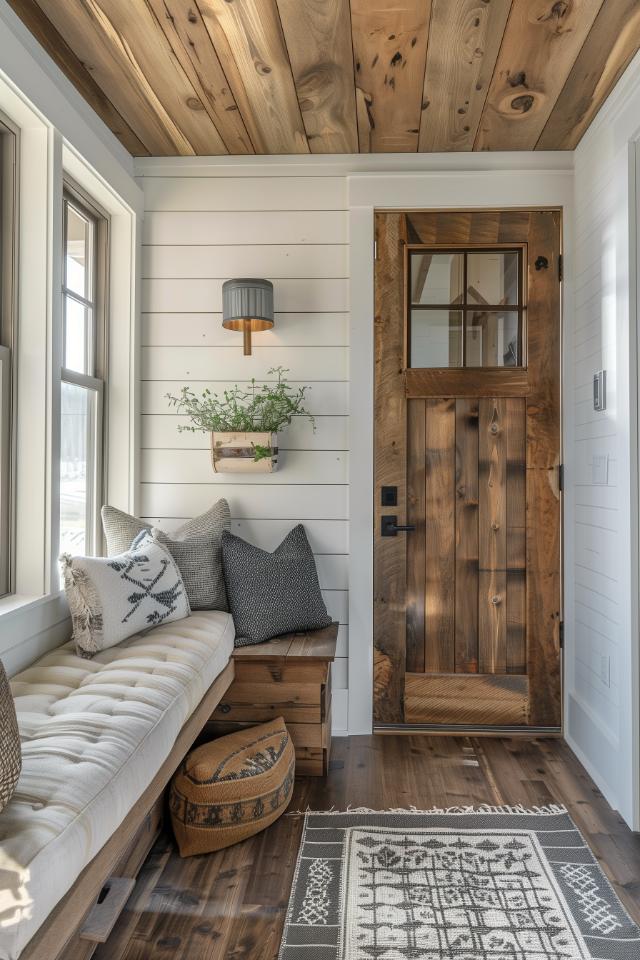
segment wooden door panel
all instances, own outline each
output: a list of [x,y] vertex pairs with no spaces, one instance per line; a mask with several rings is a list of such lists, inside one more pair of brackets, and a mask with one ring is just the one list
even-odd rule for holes
[[[523,725],[557,728],[561,720],[559,627],[561,614],[559,456],[560,452],[559,305],[558,259],[560,247],[560,214],[554,211],[445,211],[437,213],[377,214],[376,313],[376,518],[374,584],[375,671],[374,716],[376,723]],[[406,250],[416,244],[425,276],[417,276],[418,290],[423,288],[432,259],[422,247],[518,247],[524,268],[523,367],[407,369],[408,260]],[[415,524],[415,532],[388,538],[380,535],[381,516],[389,512],[397,513],[398,523]],[[398,487],[398,504],[391,510],[381,507],[378,492],[383,484]],[[547,266],[534,266],[541,253]]]
[[463,399],[456,400],[456,475],[455,492],[456,514],[455,631],[455,670],[459,673],[478,673],[479,525],[479,483],[478,460],[479,403],[477,399]]
[[425,669],[425,591],[426,569],[425,508],[425,458],[426,400],[417,399],[409,402],[407,407],[408,425],[408,435],[414,439],[408,450],[407,477],[407,523],[415,525],[415,532],[407,543],[406,641],[406,669],[410,672],[423,673]]
[[[424,450],[426,567],[425,584],[425,672],[447,672],[455,670],[455,507],[453,495],[455,484],[455,401],[448,399],[428,399],[426,403],[425,444]],[[407,547],[411,551],[412,536]]]
[[424,723],[427,715],[430,723],[446,725],[513,726],[526,725],[529,721],[529,679],[525,676],[503,676],[456,674],[449,675],[407,674],[406,681],[405,717],[407,723]]

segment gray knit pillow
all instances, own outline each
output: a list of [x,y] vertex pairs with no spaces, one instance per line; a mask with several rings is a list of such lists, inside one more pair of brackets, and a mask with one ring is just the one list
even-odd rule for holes
[[151,525],[136,517],[109,505],[103,505],[101,512],[102,521],[107,547],[107,556],[111,557],[122,554],[130,549],[132,543],[139,533],[145,530],[150,530]]
[[152,536],[167,547],[175,560],[181,573],[192,610],[228,610],[228,606],[222,567],[222,532],[230,527],[230,510],[226,500],[221,499],[206,513],[186,523],[171,536],[156,528],[152,529]]
[[262,642],[284,633],[324,628],[332,622],[327,612],[320,589],[314,558],[303,525],[294,527],[272,554],[262,550],[225,530],[222,539],[223,565],[229,603],[236,630],[236,647]]

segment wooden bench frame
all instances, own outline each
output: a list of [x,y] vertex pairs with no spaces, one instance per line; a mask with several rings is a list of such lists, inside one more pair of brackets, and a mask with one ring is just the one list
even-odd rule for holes
[[[213,711],[224,695],[234,679],[234,663],[231,659],[228,664],[211,686],[180,731],[169,754],[151,782],[130,810],[125,819],[81,873],[73,885],[52,911],[21,953],[20,960],[88,960],[97,947],[100,939],[82,938],[82,929],[108,880],[114,876],[136,876],[161,829],[161,816],[154,818],[152,814],[162,802],[163,794],[173,774],[205,726]],[[125,862],[123,874],[117,869]]]

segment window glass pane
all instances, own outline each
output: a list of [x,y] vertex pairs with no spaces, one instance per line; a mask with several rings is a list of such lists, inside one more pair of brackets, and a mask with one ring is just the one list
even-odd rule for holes
[[517,305],[519,301],[519,259],[517,251],[469,253],[467,260],[467,298],[469,303],[494,306],[509,305]]
[[81,215],[74,207],[67,203],[65,207],[66,213],[66,258],[65,263],[66,269],[65,284],[67,288],[87,299],[91,299],[91,285],[90,266],[92,237],[91,222]]
[[462,363],[462,315],[461,311],[439,310],[413,310],[411,316],[410,343],[410,366],[418,368],[449,367],[459,367]]
[[456,304],[462,302],[463,290],[464,260],[463,254],[416,252],[411,254],[411,302],[417,304]]
[[84,554],[93,549],[91,528],[93,515],[92,489],[95,458],[95,394],[92,390],[62,381],[61,388],[61,447],[60,470],[60,553]]
[[65,321],[64,366],[68,369],[77,372],[92,375],[94,371],[90,368],[89,359],[89,352],[90,348],[89,337],[92,311],[68,295],[64,297]]
[[466,330],[466,367],[511,367],[521,365],[520,346],[519,314],[515,311],[469,311],[467,315]]

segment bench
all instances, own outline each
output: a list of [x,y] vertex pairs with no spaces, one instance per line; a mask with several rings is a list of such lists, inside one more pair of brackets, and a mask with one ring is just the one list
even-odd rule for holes
[[0,817],[0,860],[3,876],[0,960],[87,960],[108,936],[135,882],[135,878],[162,827],[165,788],[233,680],[233,622],[230,614],[200,610],[187,618],[154,628],[84,661],[69,643],[46,655],[11,681],[23,746],[23,770],[15,793]]
[[285,721],[296,750],[296,775],[322,776],[327,774],[331,745],[331,665],[335,657],[339,624],[334,623],[325,629],[285,635],[265,643],[235,648],[233,655],[235,679],[213,713],[206,730],[207,735],[219,736],[281,716]]

